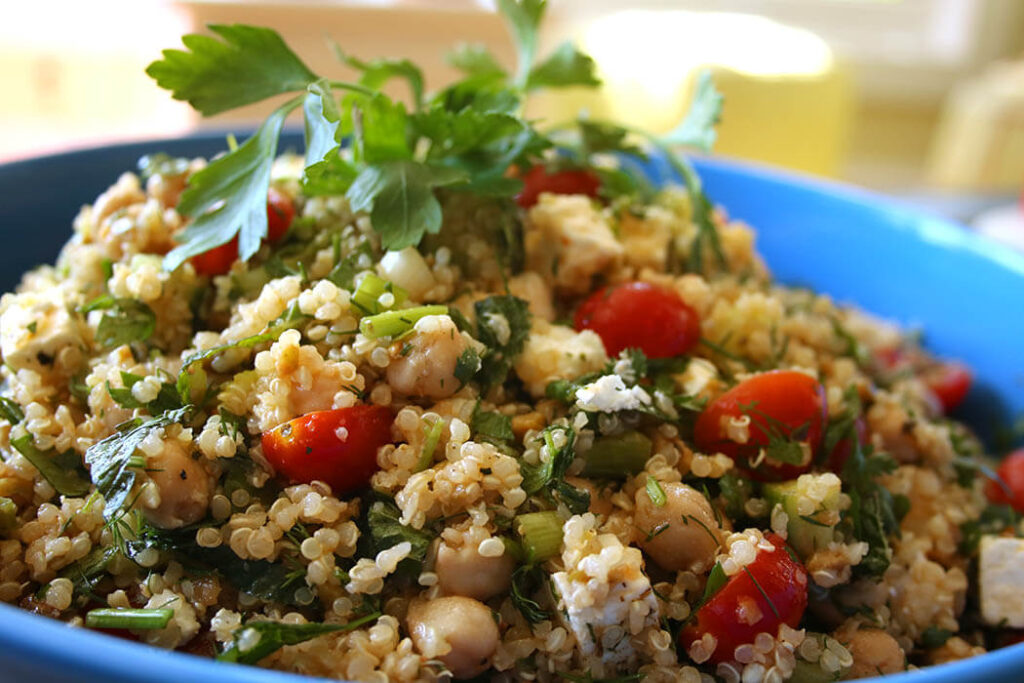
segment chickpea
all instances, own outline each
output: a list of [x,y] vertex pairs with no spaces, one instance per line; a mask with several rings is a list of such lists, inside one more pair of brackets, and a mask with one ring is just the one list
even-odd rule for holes
[[453,596],[415,603],[410,606],[407,618],[407,625],[416,648],[426,657],[439,659],[457,679],[472,678],[488,669],[499,642],[499,632],[489,607],[478,601],[467,597]]
[[470,545],[464,545],[459,548],[454,548],[443,542],[438,550],[435,568],[442,591],[447,595],[462,596],[482,601],[506,591],[510,585],[515,562],[507,553],[497,557],[482,557],[476,548]]
[[159,453],[147,459],[150,480],[159,490],[160,502],[157,507],[145,510],[146,517],[155,526],[166,529],[178,528],[197,522],[205,516],[212,493],[212,480],[200,461],[192,458],[180,444],[169,440]]
[[863,678],[903,671],[907,665],[904,652],[894,637],[880,629],[863,629],[855,632],[849,637],[849,641],[846,646],[853,658],[853,664],[848,674],[848,678]]
[[667,570],[684,570],[702,572],[711,566],[721,542],[722,532],[709,502],[701,493],[689,486],[681,483],[660,483],[667,500],[660,508],[652,502],[644,486],[635,495],[636,508],[634,522],[637,527],[648,534],[638,539],[640,545],[659,566]]
[[449,316],[445,315],[431,315],[420,319],[415,325],[414,332],[407,341],[408,351],[393,358],[387,368],[387,381],[394,391],[403,395],[440,399],[449,397],[459,389],[460,383],[453,373],[459,358],[467,347],[467,343]]

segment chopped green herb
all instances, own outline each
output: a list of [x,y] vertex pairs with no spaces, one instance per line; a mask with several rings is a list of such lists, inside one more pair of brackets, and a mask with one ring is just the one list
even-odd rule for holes
[[129,298],[117,298],[105,293],[79,309],[83,314],[96,310],[105,311],[97,326],[96,339],[103,347],[110,348],[147,340],[155,332],[156,316],[150,307],[139,301]]
[[59,494],[71,497],[79,497],[88,493],[90,487],[89,476],[82,464],[82,458],[76,451],[70,450],[59,453],[53,448],[43,452],[37,448],[31,435],[26,434],[10,441],[11,446],[31,463]]
[[667,502],[667,498],[665,493],[659,482],[653,477],[648,475],[645,488],[648,496],[652,503],[657,507],[661,507],[665,506]]
[[477,407],[474,411],[471,422],[471,429],[473,433],[484,438],[485,440],[500,443],[509,443],[515,438],[511,425],[511,418],[505,415],[496,412],[479,410],[479,403]]
[[548,610],[543,609],[539,603],[531,597],[537,593],[545,584],[545,571],[537,565],[524,565],[517,568],[512,575],[510,594],[513,604],[529,623],[535,624],[550,618],[551,614]]
[[4,419],[12,426],[21,422],[25,417],[20,405],[15,401],[6,397],[0,396],[0,418]]
[[120,425],[115,433],[89,447],[85,455],[85,462],[89,465],[92,482],[105,498],[104,517],[109,520],[121,512],[128,499],[137,477],[137,470],[131,466],[131,459],[135,452],[153,431],[186,420],[191,415],[192,407],[187,406],[161,414],[147,421],[136,418]]

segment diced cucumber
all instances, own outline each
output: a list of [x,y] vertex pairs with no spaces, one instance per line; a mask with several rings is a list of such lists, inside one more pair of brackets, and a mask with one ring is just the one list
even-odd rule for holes
[[[788,518],[788,544],[804,559],[817,550],[825,547],[835,538],[834,525],[838,518],[836,514],[841,498],[841,482],[833,473],[800,475],[799,479],[764,485],[763,494],[773,509],[777,505],[781,505]],[[811,501],[810,507],[806,501]]]

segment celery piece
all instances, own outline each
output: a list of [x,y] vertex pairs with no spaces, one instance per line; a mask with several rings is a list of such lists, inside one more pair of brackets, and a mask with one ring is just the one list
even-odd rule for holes
[[560,552],[563,538],[563,521],[556,511],[545,511],[520,515],[515,518],[514,527],[521,539],[524,550],[530,563],[544,561]]
[[590,450],[584,456],[586,463],[584,473],[588,476],[600,478],[622,479],[642,471],[651,453],[652,443],[648,437],[638,431],[630,431],[619,435],[607,436],[596,439]]
[[370,316],[363,317],[359,323],[359,331],[370,339],[377,339],[383,337],[397,337],[411,330],[418,320],[429,315],[446,315],[449,307],[442,305],[427,305],[408,309],[386,311]]

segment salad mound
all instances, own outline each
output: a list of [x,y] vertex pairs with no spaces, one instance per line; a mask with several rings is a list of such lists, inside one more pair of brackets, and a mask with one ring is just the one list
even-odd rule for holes
[[[1024,453],[991,471],[982,443],[949,415],[971,389],[968,369],[924,352],[913,334],[814,292],[776,284],[755,250],[755,232],[713,206],[682,150],[710,150],[723,100],[706,74],[698,78],[692,107],[677,128],[662,137],[585,116],[555,127],[523,116],[524,101],[537,89],[599,86],[595,63],[568,43],[539,56],[537,37],[544,1],[498,0],[517,47],[517,66],[509,71],[480,46],[462,46],[450,56],[463,78],[428,95],[420,70],[406,59],[363,60],[335,50],[358,78],[344,82],[314,74],[270,28],[211,25],[212,36],[191,35],[147,69],[158,84],[206,115],[287,95],[252,136],[210,160],[148,156],[81,212],[55,266],[37,267],[0,304],[0,600],[78,626],[225,661],[348,680],[823,681],[885,674],[971,656],[1012,642],[1024,619],[1017,595]],[[278,141],[288,114],[302,110],[306,154],[278,156]],[[652,154],[671,166],[679,184],[655,186],[642,171]],[[408,86],[405,100],[381,90],[394,79]]]

